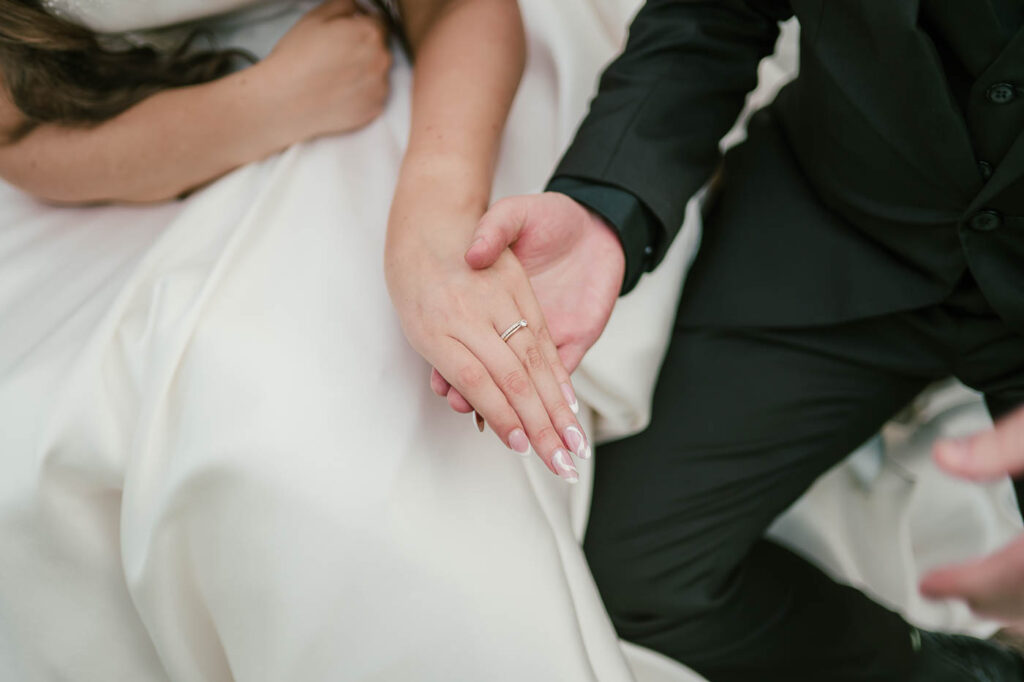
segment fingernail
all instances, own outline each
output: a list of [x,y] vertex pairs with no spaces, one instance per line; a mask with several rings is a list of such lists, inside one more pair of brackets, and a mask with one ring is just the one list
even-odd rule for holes
[[583,459],[589,459],[589,448],[586,438],[581,430],[576,425],[571,425],[565,428],[565,441],[575,455]]
[[970,443],[968,439],[962,438],[950,439],[940,442],[937,447],[942,460],[951,465],[958,465],[966,463],[970,458]]
[[514,451],[523,456],[528,456],[531,450],[531,446],[528,438],[523,430],[517,428],[510,433],[508,439],[509,447]]
[[474,410],[473,416],[474,414],[474,420],[477,428],[479,432],[483,432],[485,425],[485,421],[481,415]]
[[472,250],[476,247],[484,242],[484,239],[481,237],[479,237],[474,240],[471,243],[468,249],[468,250]]
[[572,462],[568,452],[559,448],[552,457],[552,464],[559,476],[569,483],[574,484],[579,481],[578,473]]
[[564,397],[574,414],[579,414],[579,405],[576,396],[572,387],[569,383],[562,383],[561,388]]

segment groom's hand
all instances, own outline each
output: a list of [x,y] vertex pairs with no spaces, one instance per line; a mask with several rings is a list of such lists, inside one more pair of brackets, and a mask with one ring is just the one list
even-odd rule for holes
[[[979,615],[1016,624],[1024,624],[1024,534],[1000,551],[987,557],[963,564],[937,569],[924,578],[921,588],[924,595],[933,598],[956,598],[964,600]],[[965,439],[941,441],[935,445],[935,458],[943,469],[958,476],[974,480],[987,480],[1008,474],[1013,475],[1024,473],[1024,409],[998,423],[994,429]]]
[[[599,216],[563,194],[549,192],[504,199],[496,203],[481,220],[466,255],[466,261],[473,269],[484,269],[493,265],[504,250],[510,248],[526,270],[565,368],[571,373],[604,330],[621,289],[625,272],[625,257],[620,241],[611,227]],[[471,412],[469,404],[436,373],[431,383],[438,395],[446,395],[453,408],[461,412]]]

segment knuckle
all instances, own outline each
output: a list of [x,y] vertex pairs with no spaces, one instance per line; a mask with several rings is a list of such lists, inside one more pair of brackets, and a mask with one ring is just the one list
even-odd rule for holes
[[513,370],[502,377],[501,385],[503,390],[507,395],[522,396],[528,393],[530,384],[527,378],[523,372],[519,370]]
[[543,353],[537,345],[533,344],[528,347],[525,351],[526,366],[532,371],[541,371],[547,368],[547,363]]
[[376,24],[377,23],[372,20],[362,23],[360,34],[360,39],[366,43],[377,45],[380,41],[380,33]]
[[468,364],[459,368],[457,372],[458,380],[461,385],[470,390],[478,389],[483,383],[485,379],[485,373],[482,367],[472,364]]

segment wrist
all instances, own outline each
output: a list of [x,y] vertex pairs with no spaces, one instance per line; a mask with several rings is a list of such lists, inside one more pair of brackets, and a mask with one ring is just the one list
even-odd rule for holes
[[564,195],[587,212],[587,225],[599,226],[602,233],[609,231],[614,234],[616,248],[614,252],[609,251],[606,255],[623,263],[624,272],[620,294],[624,295],[635,287],[643,273],[647,271],[654,256],[653,233],[656,228],[655,221],[643,204],[633,194],[617,188],[589,181],[582,181],[571,178],[558,177],[549,182],[548,191]]
[[432,213],[442,212],[455,215],[471,215],[477,220],[484,214],[489,206],[493,169],[458,154],[431,153],[423,154],[410,150],[406,155],[401,168],[395,200],[396,205],[404,201],[429,205]]
[[385,249],[385,272],[390,275],[392,271],[413,269],[432,262],[432,267],[444,266],[461,267],[465,265],[463,257],[481,217],[481,211],[456,209],[438,202],[435,197],[428,196],[422,197],[396,196],[389,219]]
[[294,87],[296,80],[294,73],[290,78],[286,69],[280,68],[273,55],[234,75],[245,78],[243,86],[252,92],[252,96],[246,99],[251,103],[256,139],[267,154],[279,151],[291,145],[311,137],[316,133],[307,126],[309,106],[300,95],[299,89]]
[[620,295],[628,292],[633,286],[627,286],[629,282],[628,261],[626,248],[619,230],[612,222],[593,209],[572,199],[582,210],[585,215],[585,223],[593,241],[599,244],[605,260],[616,273],[620,288]]

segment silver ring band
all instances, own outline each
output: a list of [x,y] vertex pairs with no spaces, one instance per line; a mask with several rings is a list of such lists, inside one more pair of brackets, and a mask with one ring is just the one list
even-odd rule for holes
[[506,342],[517,332],[521,329],[527,327],[528,323],[525,319],[521,319],[512,325],[504,332],[501,335],[502,341]]

